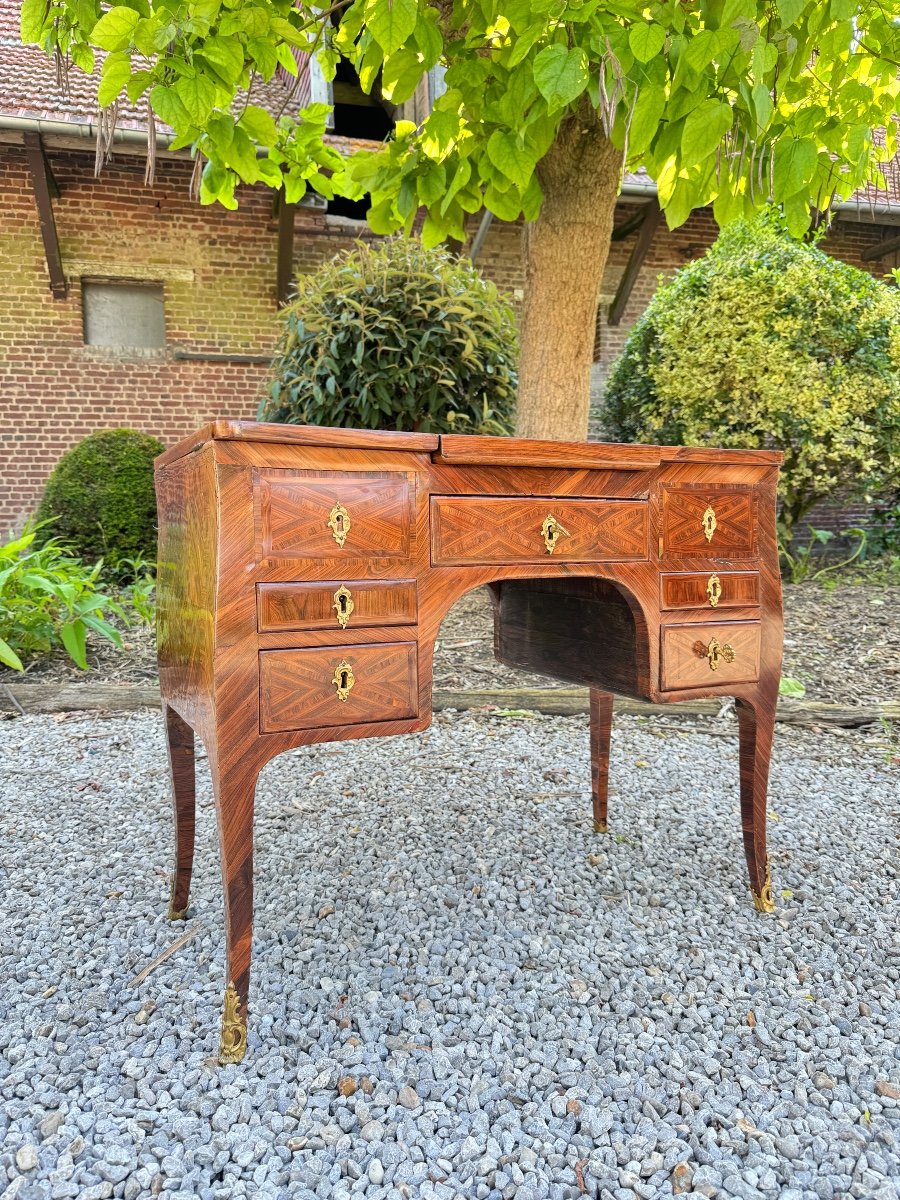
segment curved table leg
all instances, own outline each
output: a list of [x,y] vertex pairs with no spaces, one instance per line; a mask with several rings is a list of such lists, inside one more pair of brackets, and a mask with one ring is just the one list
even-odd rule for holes
[[607,691],[590,688],[590,737],[593,817],[594,831],[598,833],[608,833],[607,815],[609,762],[613,709],[613,695]]
[[175,834],[175,864],[172,876],[168,919],[173,920],[184,920],[187,914],[194,853],[195,833],[195,740],[193,730],[173,708],[164,703],[164,718],[170,766]]
[[770,869],[766,848],[767,787],[778,690],[762,689],[755,699],[735,699],[739,730],[740,782],[741,815],[744,846],[754,904],[758,911],[768,913],[775,912]]

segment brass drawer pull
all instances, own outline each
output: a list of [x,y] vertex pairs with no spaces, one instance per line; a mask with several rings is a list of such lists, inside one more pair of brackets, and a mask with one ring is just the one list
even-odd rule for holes
[[346,627],[353,612],[355,607],[352,597],[351,591],[345,586],[341,585],[334,593],[333,597],[334,601],[332,607],[336,610],[337,620],[342,629]]
[[339,501],[331,510],[327,524],[331,528],[333,537],[338,546],[343,548],[351,525],[350,517],[346,508]]
[[705,511],[702,517],[702,526],[707,542],[711,542],[714,533],[717,527],[717,521],[715,512],[712,506],[708,506]]
[[712,574],[707,582],[706,589],[710,606],[714,608],[717,606],[722,594],[722,586],[719,578],[716,574]]
[[560,524],[556,518],[548,514],[541,527],[541,533],[548,554],[552,554],[560,537],[563,536],[567,537],[571,536],[567,530]]
[[700,641],[695,643],[693,648],[698,657],[707,658],[711,671],[716,671],[722,661],[732,663],[735,659],[735,653],[733,647],[727,644],[722,645],[714,635],[706,646]]
[[332,681],[335,686],[338,699],[342,702],[346,702],[350,692],[356,683],[355,678],[351,664],[345,660],[341,660],[335,669]]

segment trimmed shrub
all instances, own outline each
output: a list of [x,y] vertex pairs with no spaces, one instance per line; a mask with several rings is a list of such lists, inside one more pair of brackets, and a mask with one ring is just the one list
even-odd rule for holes
[[113,429],[91,434],[63,456],[48,480],[37,515],[37,522],[46,522],[41,531],[45,538],[57,538],[69,546],[85,561],[92,562],[102,557],[114,571],[122,559],[156,559],[156,511],[152,461],[165,448],[156,438],[128,429]]
[[376,244],[358,243],[355,249],[332,259],[313,273],[298,277],[296,298],[283,310],[285,329],[269,390],[259,409],[259,419],[278,422],[413,431],[511,433],[516,384],[517,340],[514,313],[493,284],[481,278],[470,263],[411,239],[391,238]]
[[727,227],[704,257],[685,267],[659,288],[642,318],[637,322],[610,377],[605,396],[605,423],[611,437],[626,441],[780,449],[786,454],[781,476],[779,530],[785,547],[801,519],[816,503],[838,491],[847,497],[888,487],[900,477],[900,298],[896,289],[783,233],[769,214]]

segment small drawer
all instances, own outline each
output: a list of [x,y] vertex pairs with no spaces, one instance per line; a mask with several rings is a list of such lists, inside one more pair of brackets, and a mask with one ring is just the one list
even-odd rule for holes
[[398,472],[369,472],[345,473],[268,469],[255,472],[254,503],[259,557],[266,559],[304,559],[409,558],[414,531],[415,475]]
[[262,732],[288,731],[408,719],[417,716],[418,700],[416,642],[393,643],[260,651],[260,726]]
[[593,562],[643,560],[648,558],[648,507],[645,501],[540,498],[470,497],[433,497],[431,503],[432,563],[438,565],[533,562]]
[[734,558],[754,557],[757,552],[757,498],[753,489],[736,487],[726,488],[687,485],[682,487],[664,487],[662,493],[662,531],[661,552],[665,554],[723,556]]
[[665,690],[700,687],[710,688],[733,683],[756,681],[759,675],[760,641],[760,622],[710,623],[666,626],[662,627],[661,688]]
[[264,583],[257,586],[259,632],[298,631],[415,624],[417,619],[416,584],[410,580],[382,582],[370,580],[348,580],[307,583]]
[[707,573],[666,573],[661,575],[661,592],[660,605],[663,610],[674,610],[703,608],[720,609],[744,606],[759,606],[759,575],[755,572],[712,571]]

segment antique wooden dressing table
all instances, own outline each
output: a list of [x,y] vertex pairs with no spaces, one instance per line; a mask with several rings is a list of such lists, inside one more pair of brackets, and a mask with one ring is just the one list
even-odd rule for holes
[[176,851],[169,916],[186,916],[194,846],[194,733],[206,746],[215,793],[226,908],[227,969],[220,1060],[240,1061],[246,1045],[252,918],[254,789],[261,767],[280,752],[309,743],[422,731],[431,721],[432,654],[441,620],[456,600],[471,588],[490,584],[495,613],[495,653],[502,662],[589,687],[594,824],[605,833],[612,693],[664,702],[707,696],[735,696],[739,726],[741,816],[753,902],[763,913],[774,910],[765,842],[766,791],[782,650],[782,607],[775,534],[775,491],[780,454],[773,452],[545,442],[470,436],[389,433],[219,421],[162,454],[155,465],[159,516],[159,664],[174,795]]

